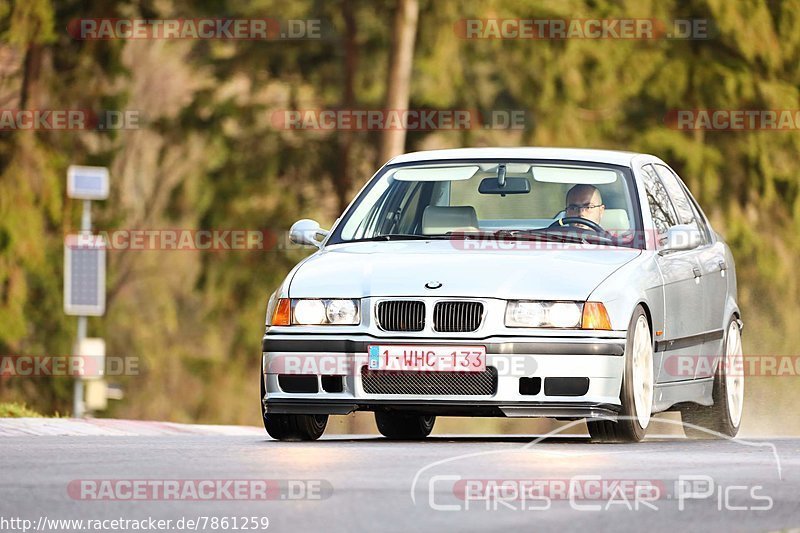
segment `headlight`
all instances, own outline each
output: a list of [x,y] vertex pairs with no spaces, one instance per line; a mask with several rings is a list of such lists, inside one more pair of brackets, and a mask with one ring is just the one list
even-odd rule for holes
[[321,324],[325,321],[326,310],[325,306],[321,300],[300,300],[295,303],[293,311],[294,323],[301,324]]
[[508,301],[504,323],[509,327],[580,328],[583,310],[583,302],[548,302],[526,301]]
[[326,317],[329,323],[334,324],[351,324],[358,323],[358,308],[356,304],[353,300],[329,300],[326,306]]
[[552,304],[548,310],[548,321],[553,327],[566,328],[580,327],[582,314],[582,304],[578,304],[569,302],[558,302]]
[[297,299],[292,301],[292,324],[305,325],[356,325],[360,323],[359,308],[359,301],[350,299]]

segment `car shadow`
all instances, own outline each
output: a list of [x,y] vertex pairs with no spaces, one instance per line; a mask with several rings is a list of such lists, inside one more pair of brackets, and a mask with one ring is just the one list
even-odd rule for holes
[[[434,445],[460,443],[496,443],[525,444],[537,439],[543,444],[584,444],[598,446],[630,445],[632,443],[600,443],[592,442],[588,435],[545,436],[541,435],[432,435],[424,439],[408,440],[396,440],[388,439],[379,435],[325,435],[317,441],[294,441],[294,443],[304,442],[310,444],[323,446],[327,444],[359,444],[363,443],[392,445],[416,443],[422,443]],[[645,444],[649,442],[668,442],[673,441],[686,443],[688,439],[684,437],[667,435],[648,437],[640,444]],[[265,438],[264,443],[277,443],[277,441]]]

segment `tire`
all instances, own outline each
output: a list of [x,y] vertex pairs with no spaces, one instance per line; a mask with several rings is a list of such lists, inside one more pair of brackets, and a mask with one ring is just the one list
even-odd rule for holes
[[737,436],[741,422],[744,397],[744,380],[742,358],[741,332],[737,318],[732,317],[727,328],[723,350],[724,359],[720,360],[714,380],[712,395],[713,405],[707,406],[696,404],[688,404],[680,407],[682,421],[700,428],[683,425],[684,433],[688,438],[699,439],[716,439]]
[[436,417],[432,415],[419,415],[391,412],[375,411],[375,418],[379,432],[385,437],[397,440],[405,440],[422,439],[428,436],[431,432],[435,423]]
[[323,433],[327,425],[328,415],[286,414],[265,414],[263,399],[266,393],[264,384],[263,367],[260,376],[260,393],[259,404],[265,429],[272,438],[283,441],[304,441],[317,440]]
[[653,357],[654,345],[647,317],[641,305],[634,310],[629,326],[624,356],[624,371],[620,392],[621,410],[617,421],[603,420],[587,421],[587,427],[592,440],[596,442],[639,442],[644,438],[650,421],[653,404],[654,374],[653,369]]
[[266,431],[272,438],[283,441],[306,441],[317,440],[323,433],[326,427],[329,415],[288,414],[266,414],[263,418]]

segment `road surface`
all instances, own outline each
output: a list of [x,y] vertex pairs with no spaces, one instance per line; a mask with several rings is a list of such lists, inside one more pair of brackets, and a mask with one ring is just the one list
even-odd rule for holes
[[[268,531],[589,531],[766,531],[800,527],[800,439],[739,439],[732,441],[689,441],[681,438],[655,439],[635,445],[598,445],[579,438],[553,438],[531,443],[531,438],[494,436],[478,437],[436,436],[420,442],[392,442],[373,436],[331,436],[312,443],[279,443],[253,428],[231,434],[178,432],[160,435],[0,436],[0,531],[21,531],[23,525],[53,531],[103,530],[110,531],[163,526],[171,531],[191,529],[213,531],[232,530],[257,530],[268,523]],[[66,519],[84,520],[80,523],[53,522]]]

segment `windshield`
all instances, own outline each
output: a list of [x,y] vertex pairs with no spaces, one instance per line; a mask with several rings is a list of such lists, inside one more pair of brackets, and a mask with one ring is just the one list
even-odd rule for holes
[[634,207],[630,171],[623,167],[602,164],[502,161],[483,161],[439,164],[424,163],[385,168],[358,197],[332,235],[329,244],[361,240],[382,240],[424,238],[468,238],[474,234],[484,235],[488,232],[510,238],[594,242],[619,246],[633,246],[638,217]]

